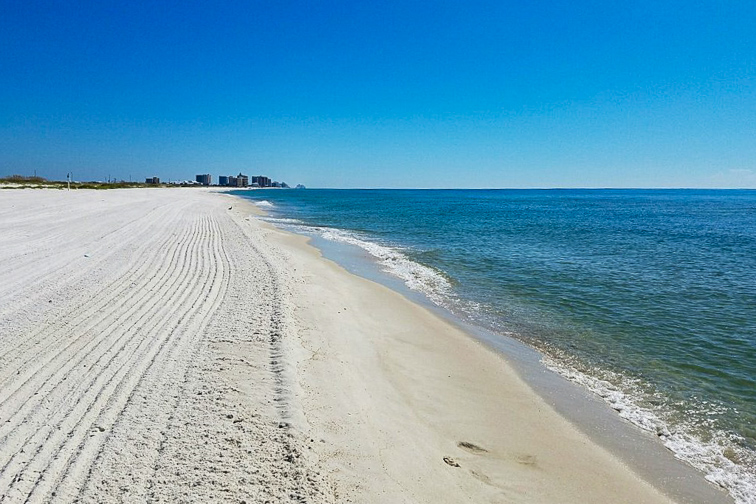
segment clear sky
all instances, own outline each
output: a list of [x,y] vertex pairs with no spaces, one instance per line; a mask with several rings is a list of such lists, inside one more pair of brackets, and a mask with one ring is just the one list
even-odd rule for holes
[[78,180],[139,179],[155,175],[164,179],[193,179],[196,173],[267,175],[275,179],[315,187],[756,187],[756,1],[698,0],[442,1],[210,1],[144,2],[3,0],[0,4],[0,175],[32,174],[61,179],[70,170]]

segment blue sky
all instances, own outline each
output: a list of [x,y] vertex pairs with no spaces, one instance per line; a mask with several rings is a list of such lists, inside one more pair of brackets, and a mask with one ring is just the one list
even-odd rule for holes
[[193,178],[196,173],[227,174],[242,172],[315,187],[756,187],[756,2],[669,1],[397,2],[108,2],[5,0],[0,7],[0,175],[35,173],[60,180],[70,170],[79,180],[138,179],[155,175],[164,180]]

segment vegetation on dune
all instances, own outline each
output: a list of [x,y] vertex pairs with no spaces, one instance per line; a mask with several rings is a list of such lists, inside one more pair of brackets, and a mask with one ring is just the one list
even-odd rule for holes
[[[0,178],[0,188],[7,189],[38,188],[68,189],[68,181],[60,181],[48,180],[42,177],[32,176],[24,176],[15,174],[10,176]],[[137,182],[129,182],[123,181],[103,182],[96,181],[80,182],[70,182],[70,189],[93,189],[100,190],[107,189],[157,187],[173,187],[172,185],[164,184],[149,184]]]
[[33,185],[46,184],[51,182],[42,177],[32,176],[24,176],[15,174],[7,177],[0,178],[0,183],[11,184],[26,184]]

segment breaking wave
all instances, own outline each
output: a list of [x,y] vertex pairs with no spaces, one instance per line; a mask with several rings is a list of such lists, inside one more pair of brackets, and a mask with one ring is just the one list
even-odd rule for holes
[[[737,435],[713,428],[707,429],[707,420],[723,413],[723,406],[701,401],[697,404],[686,404],[686,410],[696,413],[686,418],[679,415],[680,408],[642,381],[602,367],[585,365],[572,356],[553,348],[544,348],[534,344],[543,354],[543,363],[547,368],[584,387],[601,398],[623,418],[638,427],[657,436],[674,455],[702,472],[707,480],[727,490],[737,504],[756,504],[756,457]],[[385,272],[401,279],[409,289],[421,293],[434,303],[485,327],[496,327],[495,331],[517,338],[519,337],[485,320],[487,307],[470,299],[460,299],[448,277],[441,271],[413,260],[414,250],[377,242],[359,232],[329,227],[309,225],[297,219],[268,216],[261,219],[298,233],[318,236],[326,240],[356,246],[368,253]],[[260,208],[275,207],[268,200],[255,202]]]
[[376,259],[384,271],[402,279],[408,288],[422,293],[435,303],[443,305],[450,294],[452,288],[449,280],[436,270],[412,260],[407,255],[397,248],[386,246],[370,241],[362,239],[353,233],[331,228],[318,228],[321,237],[331,241],[345,243],[359,247],[367,252]]
[[733,434],[717,430],[708,432],[705,440],[699,433],[704,419],[724,413],[722,406],[707,402],[691,405],[696,413],[685,419],[673,418],[673,409],[666,404],[665,398],[637,379],[630,378],[619,373],[596,367],[584,370],[572,358],[557,351],[555,356],[544,354],[542,361],[547,368],[584,387],[605,401],[623,418],[641,429],[656,435],[675,457],[686,462],[704,473],[707,480],[727,490],[737,504],[756,504],[756,461],[752,452],[742,446],[742,439]]

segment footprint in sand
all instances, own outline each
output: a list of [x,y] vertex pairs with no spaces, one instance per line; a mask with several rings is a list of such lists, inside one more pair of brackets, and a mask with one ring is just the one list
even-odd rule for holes
[[450,457],[443,457],[443,461],[448,465],[454,467],[460,467],[459,463],[458,463],[453,459]]
[[482,482],[489,485],[492,485],[490,478],[486,475],[479,471],[472,470],[471,469],[470,474],[477,479]]
[[481,447],[469,442],[461,441],[456,445],[460,448],[464,450],[474,454],[479,454],[486,453],[489,451]]
[[523,465],[532,466],[537,466],[537,459],[535,455],[522,454],[518,454],[515,458],[516,462]]

